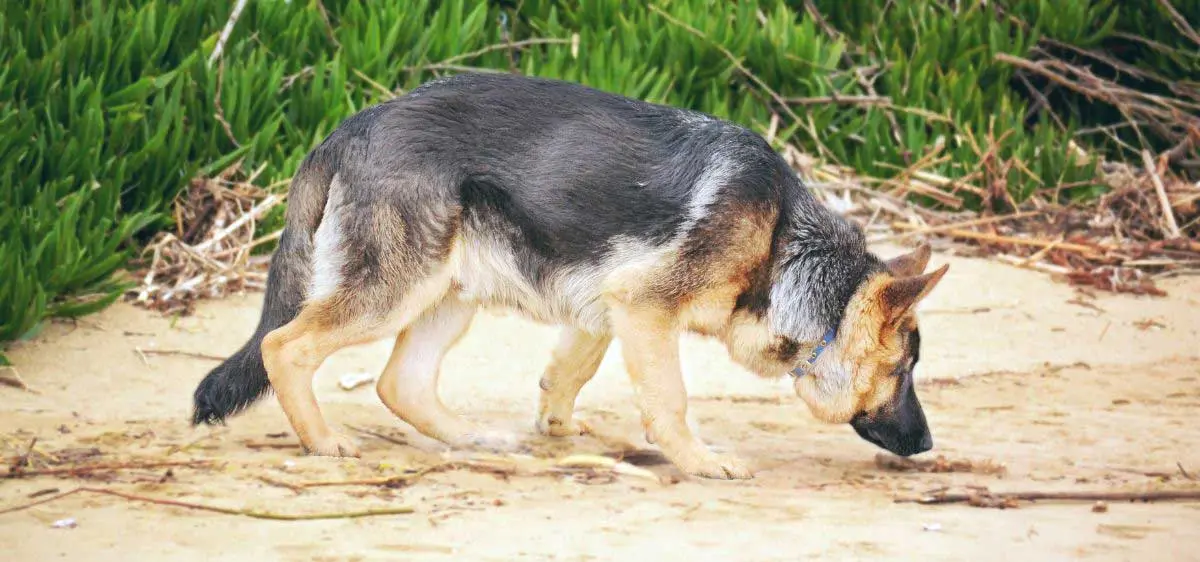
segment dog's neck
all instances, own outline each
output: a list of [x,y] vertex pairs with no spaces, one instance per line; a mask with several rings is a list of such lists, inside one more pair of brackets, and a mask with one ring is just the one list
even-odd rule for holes
[[768,293],[767,318],[773,332],[800,342],[820,341],[829,329],[837,327],[851,298],[870,274],[882,268],[882,263],[867,250],[865,237],[861,229],[816,200],[808,189],[798,183],[787,190],[776,227],[770,270],[770,282]]

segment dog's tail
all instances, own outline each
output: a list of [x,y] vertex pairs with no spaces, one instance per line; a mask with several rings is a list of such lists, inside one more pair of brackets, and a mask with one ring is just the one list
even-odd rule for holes
[[328,142],[313,151],[300,166],[290,186],[284,229],[270,265],[261,315],[256,331],[239,350],[210,372],[200,383],[194,393],[194,408],[191,425],[224,423],[225,418],[236,414],[256,402],[271,390],[260,345],[267,334],[291,321],[298,315],[304,300],[312,269],[313,236],[321,221],[333,176],[337,166],[337,151],[330,146],[338,144]]

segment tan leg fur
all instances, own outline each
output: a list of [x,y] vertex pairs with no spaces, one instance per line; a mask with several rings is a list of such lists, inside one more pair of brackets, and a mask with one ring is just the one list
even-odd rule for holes
[[678,468],[690,474],[712,478],[735,479],[748,479],[754,475],[740,458],[714,453],[693,434],[686,422],[687,398],[680,365],[679,350],[679,326],[671,313],[646,306],[631,306],[625,303],[613,302],[611,306],[611,317],[615,335],[621,340],[625,363],[638,398],[647,435]]
[[537,427],[542,434],[550,436],[571,436],[586,433],[589,427],[584,423],[573,419],[575,402],[580,391],[595,375],[612,340],[610,335],[594,335],[572,327],[565,327],[553,352],[551,361],[541,380]]
[[268,334],[262,344],[263,359],[271,385],[284,412],[306,451],[317,456],[359,456],[358,448],[351,439],[332,430],[323,417],[313,391],[312,380],[317,370],[327,357],[343,347],[364,343],[372,338],[369,330],[332,327],[324,322],[320,304],[308,307],[293,321]]
[[438,393],[438,383],[442,362],[445,356],[466,332],[477,310],[476,306],[462,301],[454,294],[447,294],[440,303],[427,311],[397,337],[393,351],[377,385],[377,393],[385,405],[396,415],[424,435],[455,447],[482,446],[495,449],[509,449],[514,444],[511,436],[486,432],[445,406]]

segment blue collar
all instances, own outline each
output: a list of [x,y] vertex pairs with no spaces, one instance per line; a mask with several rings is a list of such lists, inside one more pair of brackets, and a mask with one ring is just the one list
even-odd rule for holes
[[[826,332],[821,341],[813,348],[805,362],[808,368],[812,367],[823,352],[835,339],[837,332],[837,326],[835,325]],[[789,373],[794,377],[798,378],[806,372],[804,363],[801,366],[794,369]]]

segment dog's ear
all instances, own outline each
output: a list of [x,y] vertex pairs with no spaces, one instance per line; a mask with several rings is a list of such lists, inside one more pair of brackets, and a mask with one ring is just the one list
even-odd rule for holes
[[892,275],[899,278],[921,275],[924,271],[928,264],[931,256],[931,248],[928,243],[922,242],[914,251],[893,258],[885,262],[885,265]]
[[946,264],[941,267],[927,274],[903,277],[890,280],[884,285],[880,292],[880,301],[885,314],[889,321],[893,321],[906,315],[921,300],[937,285],[948,270],[950,264]]

